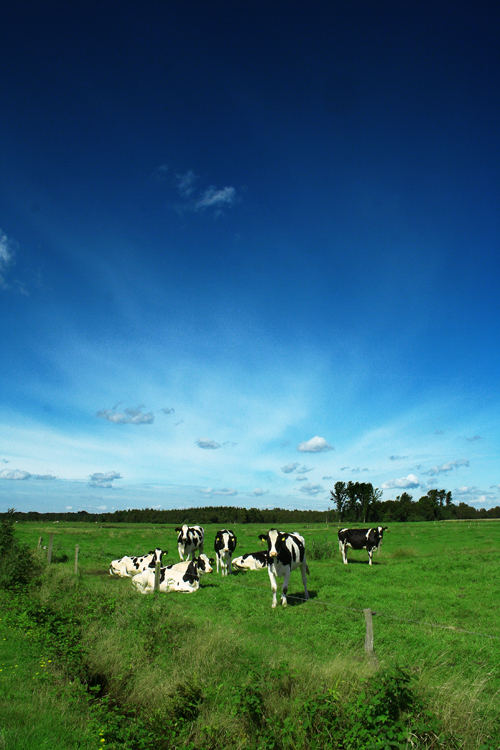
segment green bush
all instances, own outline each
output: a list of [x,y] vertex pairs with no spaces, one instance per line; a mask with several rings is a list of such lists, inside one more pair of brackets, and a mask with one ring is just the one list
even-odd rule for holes
[[14,509],[10,509],[0,523],[0,588],[13,590],[26,587],[31,580],[39,573],[40,568],[38,563],[29,548],[21,544],[16,540],[14,530]]

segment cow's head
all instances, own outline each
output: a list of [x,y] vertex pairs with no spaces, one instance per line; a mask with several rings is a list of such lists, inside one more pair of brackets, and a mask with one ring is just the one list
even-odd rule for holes
[[177,527],[176,526],[175,531],[179,532],[178,537],[177,539],[178,543],[186,543],[188,540],[188,528],[189,528],[187,524],[185,524],[181,527]]
[[270,559],[277,557],[285,545],[286,541],[286,534],[275,529],[270,529],[268,533],[259,535],[259,539],[267,542],[268,551],[268,555]]
[[208,556],[202,553],[196,558],[195,556],[192,561],[195,562],[198,570],[200,574],[207,574],[213,572],[212,566],[214,562],[214,558],[208,558]]
[[383,532],[388,530],[388,527],[377,526],[377,530],[382,538]]

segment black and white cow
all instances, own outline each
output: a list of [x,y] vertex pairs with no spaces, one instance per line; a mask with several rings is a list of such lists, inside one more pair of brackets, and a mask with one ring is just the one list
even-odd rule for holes
[[258,552],[247,553],[232,560],[232,567],[241,570],[261,570],[267,568],[268,560],[268,551],[256,551]]
[[[164,592],[177,591],[187,593],[191,593],[195,591],[199,588],[199,580],[201,576],[212,572],[213,558],[209,559],[205,554],[201,554],[198,558],[194,557],[192,561],[185,561],[162,567],[160,570],[160,583],[159,590]],[[149,593],[154,591],[155,575],[155,570],[148,569],[133,577],[132,581],[135,587],[142,593]]]
[[350,547],[356,550],[367,549],[369,557],[369,564],[371,567],[372,563],[373,550],[378,550],[381,544],[384,531],[388,528],[379,526],[375,528],[355,529],[344,528],[338,531],[339,546],[344,564],[348,565],[347,554],[347,548]]
[[177,538],[178,552],[181,561],[185,560],[189,560],[195,551],[202,553],[203,551],[204,539],[204,529],[200,526],[189,526],[185,524],[181,527],[176,527],[175,531],[179,532]]
[[267,542],[268,550],[268,560],[267,567],[273,596],[272,601],[272,607],[276,608],[277,600],[276,594],[277,588],[277,577],[283,577],[281,600],[282,607],[286,607],[287,603],[286,595],[291,571],[300,566],[305,595],[305,600],[309,598],[306,576],[309,572],[306,561],[305,552],[305,543],[303,537],[296,532],[292,533],[282,532],[272,528],[268,533],[259,535],[260,539]]
[[109,571],[110,575],[122,577],[132,577],[144,570],[150,568],[154,570],[157,562],[161,562],[161,556],[167,552],[158,548],[142,556],[125,556],[111,562]]
[[220,564],[221,576],[227,576],[231,571],[231,561],[232,555],[236,547],[237,541],[236,537],[232,530],[226,529],[222,529],[217,532],[214,542],[214,548],[216,556],[216,569],[218,573]]

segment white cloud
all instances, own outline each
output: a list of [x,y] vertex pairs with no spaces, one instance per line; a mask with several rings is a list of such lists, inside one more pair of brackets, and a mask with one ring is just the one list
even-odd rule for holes
[[449,472],[455,469],[465,466],[469,467],[469,461],[466,459],[459,459],[454,461],[448,462],[440,466],[435,466],[428,470],[423,472],[426,475],[431,476],[435,476],[440,474]]
[[54,480],[57,478],[53,475],[49,474],[33,474],[27,471],[23,470],[9,470],[5,469],[0,471],[0,479],[13,480],[26,480],[30,479],[41,480]]
[[167,415],[171,415],[175,413],[175,409],[172,407],[165,407],[161,409],[162,412]]
[[268,494],[268,491],[261,488],[257,488],[253,490],[252,495],[257,496],[262,496]]
[[333,450],[332,446],[328,444],[324,437],[315,436],[307,441],[303,442],[298,445],[297,449],[302,452],[309,452],[313,453],[322,452]]
[[410,474],[406,477],[390,480],[382,484],[382,489],[406,489],[419,487],[420,483],[417,476],[413,474]]
[[210,488],[206,488],[201,490],[203,494],[211,496],[235,496],[238,494],[237,490],[230,488],[222,488],[218,489]]
[[97,413],[97,417],[101,418],[116,424],[150,424],[154,422],[154,414],[151,412],[143,413],[143,406],[132,408],[127,408],[122,411],[116,411],[116,407],[112,409],[101,410]]
[[199,439],[194,443],[200,448],[206,450],[218,450],[222,445],[214,440],[206,439]]
[[309,483],[301,486],[300,491],[310,496],[315,496],[324,490],[323,486],[316,484]]
[[220,208],[232,205],[235,201],[236,197],[236,191],[234,187],[228,186],[218,189],[210,185],[196,203],[196,209],[203,209],[211,207]]
[[299,463],[297,462],[293,462],[281,467],[281,471],[284,473],[291,473],[296,470],[299,465]]
[[114,480],[123,478],[118,472],[114,471],[104,472],[105,473],[98,472],[91,474],[89,478],[89,485],[93,487],[106,488],[112,488]]
[[470,442],[473,442],[481,440],[483,438],[479,435],[477,434],[471,437],[467,437],[466,440]]

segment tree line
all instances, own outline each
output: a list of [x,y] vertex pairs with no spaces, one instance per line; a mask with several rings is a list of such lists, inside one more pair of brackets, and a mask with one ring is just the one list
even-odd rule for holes
[[[500,518],[500,507],[477,509],[462,502],[457,505],[452,502],[452,493],[443,489],[431,489],[416,501],[405,491],[394,500],[381,501],[382,491],[369,483],[338,481],[330,492],[331,509],[325,511],[275,508],[265,509],[228,506],[211,506],[161,510],[152,508],[119,510],[112,512],[93,513],[85,511],[55,513],[30,511],[26,512],[15,511],[12,516],[17,520],[116,523],[147,523],[178,524],[189,523],[230,525],[235,524],[260,523],[266,526],[294,523],[298,524],[327,522],[372,524],[378,522],[401,521],[405,522],[456,519],[477,519]],[[0,512],[0,519],[8,515]]]
[[431,489],[416,501],[405,491],[394,500],[381,501],[382,491],[373,487],[372,483],[346,482],[337,481],[330,493],[330,498],[335,508],[335,519],[340,522],[358,522],[367,523],[393,521],[429,521],[459,519],[492,518],[500,518],[500,507],[477,509],[465,503],[453,504],[452,493],[443,489]]

